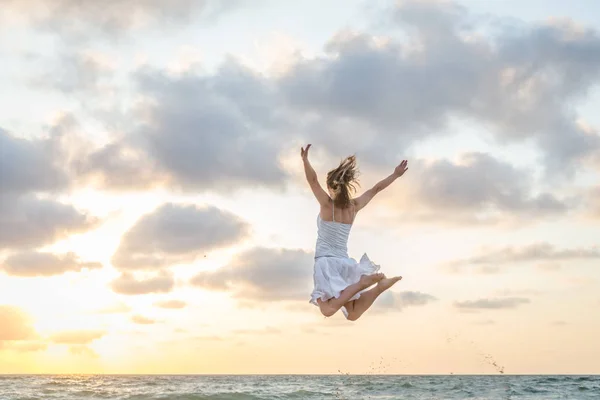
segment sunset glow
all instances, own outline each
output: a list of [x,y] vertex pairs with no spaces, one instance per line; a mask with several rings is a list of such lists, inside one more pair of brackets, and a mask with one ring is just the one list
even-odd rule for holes
[[[498,374],[600,374],[600,244],[600,4],[595,2],[527,1],[426,0],[378,1],[219,1],[119,2],[29,0],[7,2],[0,17],[0,318],[0,374],[40,373],[175,374]],[[348,245],[352,258],[366,253],[386,274],[404,277],[357,322],[346,321],[341,313],[327,319],[310,303],[318,205],[305,181],[299,149],[311,142],[311,161],[324,185],[326,172],[348,155],[356,154],[361,175],[359,193],[391,173],[402,159],[409,160],[409,170],[358,214]]]

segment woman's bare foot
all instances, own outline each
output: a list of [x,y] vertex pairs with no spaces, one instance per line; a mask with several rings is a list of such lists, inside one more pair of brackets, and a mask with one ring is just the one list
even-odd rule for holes
[[395,277],[382,279],[379,281],[377,286],[382,292],[390,288],[402,278],[401,276],[397,276]]
[[386,276],[382,273],[375,273],[377,274],[366,275],[362,275],[359,282],[364,288],[367,288],[374,284],[382,281],[385,277]]

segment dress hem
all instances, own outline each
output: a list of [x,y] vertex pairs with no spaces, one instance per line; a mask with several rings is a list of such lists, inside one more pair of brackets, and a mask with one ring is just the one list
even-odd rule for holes
[[[354,259],[347,257],[331,257],[334,258],[340,258],[353,261],[355,265],[348,268],[355,268],[359,269],[361,273],[351,281],[348,281],[345,287],[338,289],[333,289],[330,284],[327,288],[326,283],[315,281],[315,286],[311,294],[311,297],[309,303],[319,307],[318,300],[325,301],[335,298],[340,298],[342,291],[352,284],[357,283],[362,275],[369,275],[377,272],[380,270],[380,266],[372,262],[368,257],[365,252],[358,263]],[[365,289],[360,291],[347,301],[352,301],[360,298],[361,293],[369,289]],[[347,319],[348,313],[344,306],[341,309]],[[315,264],[315,268],[317,268],[316,263]]]

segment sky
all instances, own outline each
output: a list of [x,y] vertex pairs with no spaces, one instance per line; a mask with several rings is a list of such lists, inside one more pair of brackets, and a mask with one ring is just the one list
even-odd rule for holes
[[[291,2],[259,0],[94,1],[0,0],[0,223],[0,373],[273,374],[600,374],[599,314],[600,216],[600,5],[595,1],[438,0]],[[318,206],[304,178],[299,148],[311,142],[310,158],[321,180],[344,157],[355,153],[360,173],[359,194],[390,174],[404,158],[409,162],[408,172],[358,214],[348,243],[350,256],[358,260],[365,252],[386,274],[404,277],[356,322],[346,321],[341,313],[325,319],[310,301]]]

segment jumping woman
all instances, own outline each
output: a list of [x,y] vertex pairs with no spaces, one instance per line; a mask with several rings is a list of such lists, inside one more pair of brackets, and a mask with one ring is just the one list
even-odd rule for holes
[[333,316],[340,308],[348,321],[356,321],[371,306],[379,295],[391,287],[403,277],[399,276],[389,278],[378,272],[381,266],[374,264],[364,253],[359,262],[348,256],[347,245],[349,234],[357,213],[362,209],[378,194],[407,171],[407,160],[403,161],[395,168],[394,172],[358,197],[352,199],[349,189],[356,190],[354,184],[358,183],[357,176],[356,160],[354,156],[345,157],[338,167],[328,172],[326,182],[329,194],[322,189],[317,176],[308,159],[308,154],[311,144],[307,144],[306,149],[301,148],[301,155],[307,181],[320,206],[320,212],[317,218],[317,235],[314,270],[314,288],[309,302],[319,307],[322,314],[326,317]]

